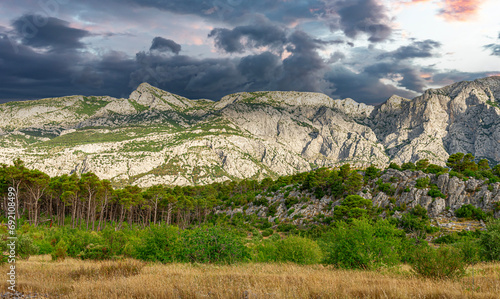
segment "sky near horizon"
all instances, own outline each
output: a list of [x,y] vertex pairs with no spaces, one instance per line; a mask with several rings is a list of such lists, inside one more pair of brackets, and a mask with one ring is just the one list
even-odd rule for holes
[[203,98],[218,100],[225,95],[241,91],[284,90],[322,92],[334,98],[349,98],[369,104],[381,103],[394,94],[412,99],[428,88],[440,87],[458,81],[475,79],[500,74],[500,1],[494,0],[218,0],[92,0],[82,1],[60,0],[5,0],[0,2],[0,102],[72,95],[109,95],[115,97],[126,97],[143,81],[157,87],[192,99]]

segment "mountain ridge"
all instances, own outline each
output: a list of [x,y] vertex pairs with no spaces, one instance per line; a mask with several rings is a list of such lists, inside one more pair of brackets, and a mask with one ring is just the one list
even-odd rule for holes
[[495,163],[500,162],[500,109],[497,104],[500,93],[500,76],[459,82],[437,89],[429,89],[420,96],[410,100],[395,95],[377,106],[358,103],[351,99],[335,100],[321,93],[275,91],[245,92],[228,95],[217,101],[203,99],[191,100],[143,83],[124,100],[105,96],[72,96],[24,102],[11,102],[0,105],[0,163],[10,163],[18,156],[29,166],[56,175],[73,171],[91,171],[118,184],[132,183],[144,186],[160,183],[171,185],[205,184],[232,179],[274,177],[312,169],[319,166],[333,166],[343,163],[365,166],[372,163],[382,166],[392,162],[401,163],[425,158],[442,166],[448,155],[457,152],[469,152],[480,158],[486,158]]

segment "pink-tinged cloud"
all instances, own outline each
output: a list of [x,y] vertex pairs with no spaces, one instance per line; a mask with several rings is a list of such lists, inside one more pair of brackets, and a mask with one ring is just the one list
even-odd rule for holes
[[[466,21],[475,16],[481,5],[485,0],[441,0],[440,6],[442,7],[439,14],[443,17],[448,21]],[[433,0],[411,0],[409,1],[405,1],[402,3],[409,4],[414,4],[428,2]]]
[[473,17],[474,17],[484,0],[445,0],[444,7],[441,11],[441,15],[448,21],[466,21]]

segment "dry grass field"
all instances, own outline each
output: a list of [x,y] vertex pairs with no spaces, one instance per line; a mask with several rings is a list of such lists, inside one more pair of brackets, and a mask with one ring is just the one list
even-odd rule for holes
[[[49,256],[35,256],[26,261],[18,261],[18,291],[27,294],[37,294],[37,298],[169,298],[500,298],[500,264],[483,264],[474,266],[474,279],[470,268],[466,277],[455,281],[451,280],[437,281],[415,277],[407,266],[383,271],[344,271],[318,265],[310,266],[300,266],[292,264],[244,264],[227,266],[188,264],[147,264],[133,260],[99,262],[70,259],[59,262],[52,262]],[[6,292],[6,279],[2,279],[0,294]],[[0,273],[7,273],[7,265],[3,265]]]

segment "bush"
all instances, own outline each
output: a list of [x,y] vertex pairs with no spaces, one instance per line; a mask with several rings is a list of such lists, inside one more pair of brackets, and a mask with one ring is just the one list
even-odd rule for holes
[[426,232],[431,230],[429,224],[429,218],[427,214],[427,210],[421,206],[418,205],[413,208],[407,213],[403,214],[399,222],[400,227],[404,229],[408,233],[416,233],[420,237],[424,237]]
[[408,163],[403,163],[401,167],[402,170],[416,170],[416,167],[414,163],[412,162],[406,162]]
[[105,260],[110,259],[111,255],[111,252],[109,247],[105,245],[94,244],[90,244],[77,256],[84,260],[88,259],[95,260]]
[[481,253],[484,259],[491,261],[500,261],[500,220],[496,219],[494,222],[487,224],[487,231],[483,232],[480,238]]
[[439,197],[445,199],[446,199],[446,196],[439,190],[437,186],[433,185],[432,185],[430,190],[429,190],[427,195],[432,197],[433,198]]
[[148,229],[143,238],[142,243],[136,247],[136,258],[147,261],[158,261],[163,263],[167,263],[177,261],[182,248],[182,241],[179,230],[178,228],[171,226],[153,226]]
[[322,261],[322,252],[318,244],[314,241],[307,238],[296,236],[290,236],[282,240],[280,239],[273,239],[265,240],[257,244],[253,249],[253,260],[256,262],[291,262],[299,264],[316,264]]
[[51,255],[53,261],[64,260],[68,256],[67,249],[68,247],[64,240],[60,240],[56,245],[54,249],[51,254]]
[[467,204],[460,207],[460,208],[455,211],[455,215],[460,218],[474,219],[479,220],[486,220],[486,213],[479,208],[477,208],[471,204]]
[[262,236],[265,237],[271,236],[274,232],[274,230],[270,228],[268,228],[263,231],[262,232]]
[[378,190],[385,193],[390,196],[394,195],[395,193],[395,188],[391,185],[393,184],[387,183],[383,183],[380,179],[377,183],[378,186]]
[[420,189],[427,188],[430,182],[430,178],[428,177],[423,177],[425,178],[420,178],[416,180],[416,184],[415,187]]
[[33,243],[33,239],[28,236],[22,235],[18,235],[18,237],[16,249],[16,253],[20,258],[25,259],[29,259],[30,256],[33,255],[37,254],[39,251],[39,247],[37,246]]
[[335,207],[334,212],[334,218],[338,220],[350,221],[353,219],[357,218],[357,219],[366,217],[372,211],[373,205],[372,201],[364,198],[358,195],[349,195],[342,201],[341,205]]
[[293,262],[299,264],[315,264],[320,262],[322,258],[322,253],[320,248],[318,244],[313,240],[297,236],[289,236],[283,240],[279,240],[276,245],[277,253],[277,260],[283,262]]
[[400,166],[397,164],[393,162],[392,161],[388,167],[388,169],[393,169],[401,171],[402,170]]
[[431,247],[426,247],[417,249],[412,263],[412,267],[414,272],[419,275],[427,278],[442,279],[449,279],[461,277],[465,274],[466,264],[459,250],[454,248],[442,247],[438,249],[435,249]]
[[329,233],[325,234],[320,244],[325,254],[324,262],[341,268],[356,269],[374,269],[386,266],[393,266],[400,262],[398,251],[399,251],[404,234],[386,220],[377,222],[375,225],[371,225],[367,220],[358,220],[354,219],[350,227],[345,223],[341,223]]
[[228,229],[217,227],[204,227],[202,228],[196,228],[192,230],[187,230],[183,231],[183,244],[182,257],[184,261],[203,263],[220,263],[229,264],[245,260],[249,258],[249,253],[248,249],[244,244],[242,238],[238,236],[232,231]]
[[464,261],[468,264],[473,264],[477,263],[480,259],[479,252],[480,254],[480,246],[479,241],[470,237],[464,237],[462,241],[456,243],[455,246],[459,251],[461,254]]
[[[253,261],[258,262],[265,263],[274,262],[278,262],[278,260],[276,242],[270,238],[271,239],[265,240],[264,240],[256,245],[253,249],[253,255],[252,257]],[[272,235],[275,236],[277,235]]]

